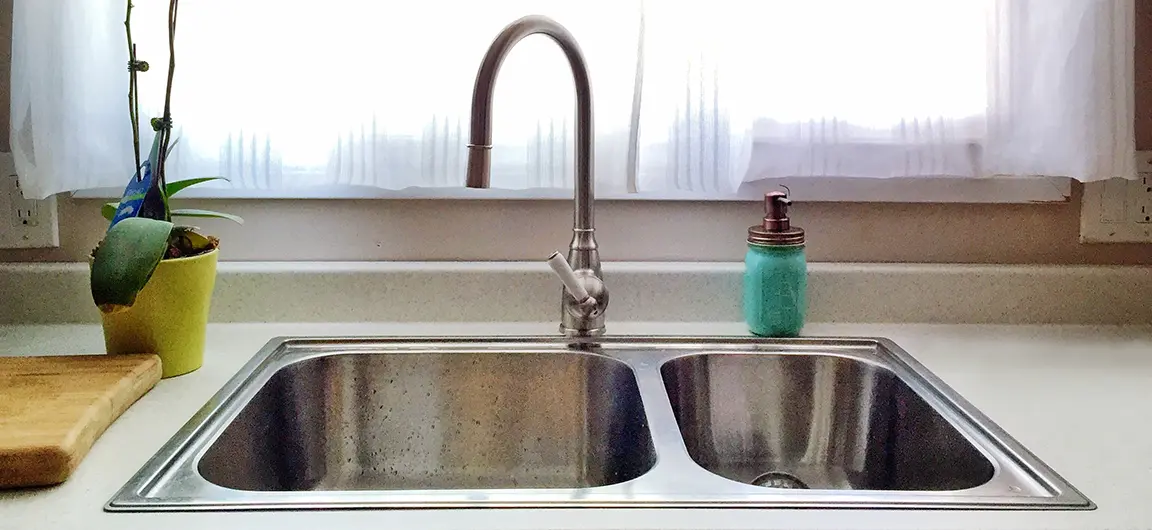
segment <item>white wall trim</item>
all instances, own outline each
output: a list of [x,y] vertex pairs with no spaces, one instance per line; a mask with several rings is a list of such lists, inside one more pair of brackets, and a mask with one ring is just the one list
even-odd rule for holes
[[[868,178],[797,177],[780,179],[770,179],[746,184],[735,194],[724,194],[691,192],[601,193],[596,197],[600,200],[629,201],[719,201],[742,202],[762,200],[764,192],[786,184],[798,200],[808,202],[966,203],[1002,203],[1006,204],[1066,202],[1071,194],[1071,179],[1042,177],[1028,178],[962,178],[940,177],[877,179]],[[479,199],[502,200],[570,200],[573,192],[562,189],[534,189],[524,190],[448,188],[409,188],[401,190],[389,190],[359,186],[320,186],[282,190],[244,190],[209,187],[205,185],[182,191],[180,198],[269,200],[273,199]],[[116,200],[122,191],[114,188],[74,191],[73,198]]]

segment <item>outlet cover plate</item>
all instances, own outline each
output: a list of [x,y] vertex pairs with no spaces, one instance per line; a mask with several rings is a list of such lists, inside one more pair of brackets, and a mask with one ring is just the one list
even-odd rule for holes
[[1152,151],[1137,151],[1137,165],[1138,176],[1137,180],[1112,179],[1084,184],[1081,213],[1080,243],[1152,243]]
[[0,153],[0,249],[37,248],[53,248],[59,246],[58,220],[56,198],[53,196],[43,200],[30,200],[23,197],[20,191],[11,153]]

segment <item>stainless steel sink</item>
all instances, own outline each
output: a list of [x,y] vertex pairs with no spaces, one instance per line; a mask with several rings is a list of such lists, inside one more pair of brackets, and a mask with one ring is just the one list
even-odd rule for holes
[[275,373],[202,456],[198,468],[204,479],[220,486],[247,491],[586,488],[631,481],[652,467],[656,458],[635,379],[626,363],[605,357],[575,352],[520,352],[512,354],[460,352],[394,355],[379,353],[326,355],[289,364]]
[[887,368],[857,359],[835,355],[716,354],[679,357],[663,365],[662,374],[689,454],[701,467],[726,478],[750,484],[765,473],[782,474],[800,488],[917,491],[953,491],[978,487],[993,478],[996,467],[965,436]]
[[344,508],[519,507],[859,507],[1000,509],[1089,509],[1091,502],[891,342],[883,339],[797,339],[632,337],[532,338],[302,338],[273,340],[184,426],[106,505],[113,511]]

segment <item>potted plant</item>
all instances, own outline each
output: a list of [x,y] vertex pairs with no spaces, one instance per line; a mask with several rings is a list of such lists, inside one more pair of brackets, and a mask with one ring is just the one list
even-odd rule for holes
[[219,241],[215,237],[200,235],[195,227],[176,225],[173,217],[215,217],[243,223],[238,216],[204,210],[171,208],[169,199],[187,187],[222,177],[198,178],[168,183],[165,163],[177,142],[172,140],[171,96],[175,63],[174,42],[179,0],[169,0],[168,22],[169,62],[163,116],[149,120],[155,133],[148,159],[141,163],[137,74],[148,70],[148,63],[137,59],[131,33],[132,2],[128,0],[125,20],[129,57],[129,113],[132,125],[134,157],[137,168],[120,201],[103,205],[102,213],[110,222],[109,230],[92,254],[90,275],[93,300],[101,313],[107,353],[157,353],[161,358],[164,378],[194,371],[202,365],[208,311],[215,278]]

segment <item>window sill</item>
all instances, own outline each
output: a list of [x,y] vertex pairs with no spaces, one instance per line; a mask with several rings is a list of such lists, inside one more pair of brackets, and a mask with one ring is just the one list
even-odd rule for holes
[[[597,199],[619,201],[721,201],[740,202],[761,200],[764,192],[786,186],[797,199],[809,202],[963,203],[1014,204],[1024,203],[1067,202],[1071,194],[1071,180],[1066,178],[1000,178],[978,179],[954,178],[910,178],[888,179],[803,177],[765,180],[746,184],[735,194],[702,194],[693,192],[625,193],[601,193]],[[181,198],[224,199],[485,199],[493,200],[570,200],[573,192],[562,189],[534,189],[526,190],[447,188],[411,188],[396,190],[349,186],[318,186],[291,190],[270,190],[214,188],[205,187],[189,188],[181,193]],[[112,187],[73,192],[72,197],[87,199],[118,199],[121,191]]]

